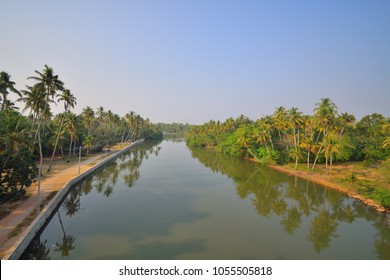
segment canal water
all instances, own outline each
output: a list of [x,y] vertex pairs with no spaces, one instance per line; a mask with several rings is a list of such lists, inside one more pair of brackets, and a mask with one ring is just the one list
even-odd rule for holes
[[41,233],[37,236],[23,255],[23,259],[243,259],[390,259],[390,229],[387,216],[379,213],[363,204],[340,193],[320,186],[305,180],[285,175],[256,164],[201,148],[188,148],[184,141],[166,140],[162,142],[151,142],[139,145],[73,188]]

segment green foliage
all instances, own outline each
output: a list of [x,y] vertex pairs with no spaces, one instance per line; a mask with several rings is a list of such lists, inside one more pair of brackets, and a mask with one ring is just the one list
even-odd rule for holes
[[380,114],[375,113],[364,117],[359,121],[351,132],[351,137],[353,140],[356,148],[353,155],[355,160],[365,160],[369,162],[377,162],[385,159],[390,156],[390,149],[383,145],[386,139],[386,138],[390,136],[390,131],[384,128],[389,125],[389,119],[384,117]]
[[261,163],[265,165],[272,164],[274,164],[279,161],[279,154],[276,150],[270,149],[272,150],[268,150],[264,147],[259,147],[257,151],[258,158],[259,158]]
[[4,168],[1,169],[0,180],[0,195],[4,195],[16,192],[22,191],[24,187],[29,187],[33,183],[36,178],[38,171],[38,169],[34,158],[30,151],[25,146],[15,153],[11,154],[7,153],[0,156],[0,162]]
[[359,193],[362,194],[367,197],[379,202],[382,205],[387,208],[390,208],[390,190],[382,188],[376,188],[368,186],[364,187],[360,187],[358,190]]

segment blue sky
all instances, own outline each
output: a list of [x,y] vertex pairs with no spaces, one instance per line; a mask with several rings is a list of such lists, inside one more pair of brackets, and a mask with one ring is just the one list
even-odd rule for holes
[[[202,123],[211,119],[221,120],[243,114],[253,119],[273,112],[277,106],[297,107],[306,114],[311,114],[315,103],[328,96],[339,106],[339,112],[349,112],[358,118],[374,112],[389,116],[390,100],[390,1],[371,0],[329,1],[232,1],[206,0],[148,1],[24,1],[14,0],[1,3],[2,15],[0,19],[0,70],[9,73],[19,89],[32,82],[25,79],[46,64],[52,67],[79,101],[75,111],[79,114],[83,107],[90,106],[95,109],[100,106],[122,115],[132,110],[155,122],[179,122]],[[61,105],[53,111],[58,112],[62,109]]]

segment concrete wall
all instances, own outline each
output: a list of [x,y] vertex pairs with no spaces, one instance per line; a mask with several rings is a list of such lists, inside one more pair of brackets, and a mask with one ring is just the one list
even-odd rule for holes
[[58,192],[27,229],[23,233],[21,237],[17,240],[11,253],[10,253],[2,259],[19,259],[22,254],[26,249],[31,242],[42,227],[48,220],[52,215],[74,185],[104,166],[108,163],[133,147],[138,144],[144,142],[143,138],[142,140],[135,141],[135,142],[121,150],[111,155],[94,166],[67,182],[62,189]]

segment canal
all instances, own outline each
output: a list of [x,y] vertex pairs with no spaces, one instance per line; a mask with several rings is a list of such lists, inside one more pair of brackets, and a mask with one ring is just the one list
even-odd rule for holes
[[320,186],[308,181],[283,174],[251,162],[200,148],[188,148],[184,141],[166,140],[162,142],[148,142],[137,146],[85,180],[74,186],[47,224],[22,255],[23,259],[243,259],[390,259],[390,229],[387,216],[341,193]]

